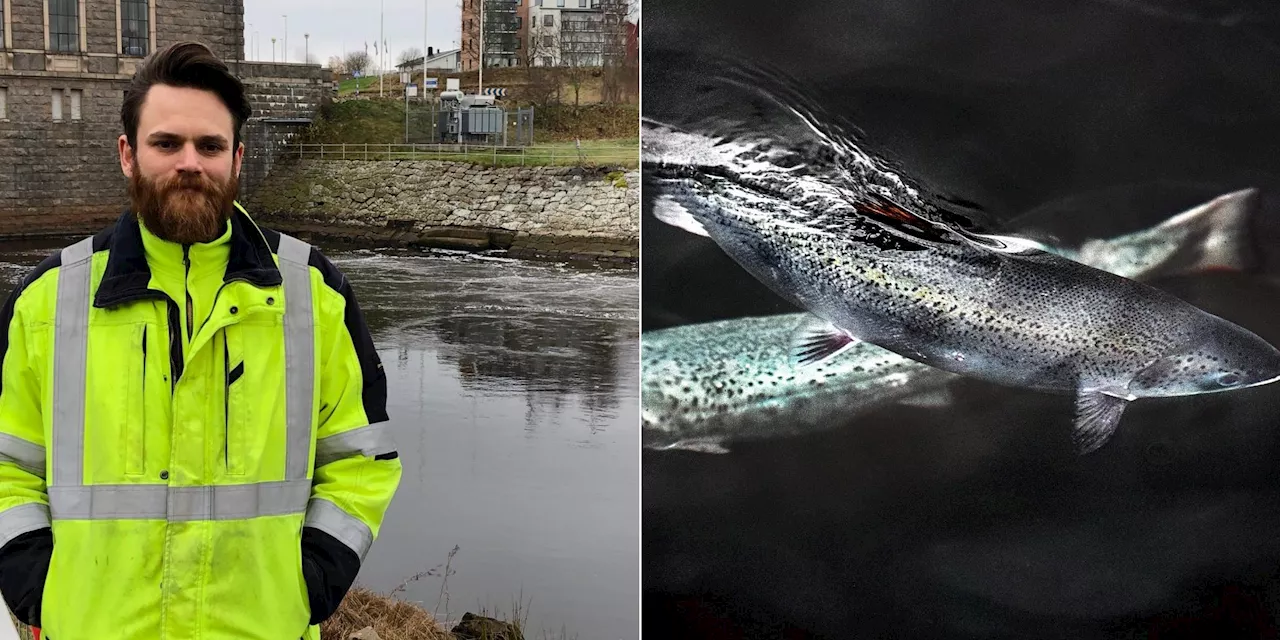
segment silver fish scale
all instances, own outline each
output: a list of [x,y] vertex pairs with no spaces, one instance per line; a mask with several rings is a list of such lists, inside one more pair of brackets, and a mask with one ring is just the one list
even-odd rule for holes
[[[749,438],[757,431],[762,438],[817,429],[814,418],[829,413],[833,404],[852,412],[911,393],[907,383],[922,376],[942,379],[951,375],[936,369],[925,369],[868,344],[856,345],[838,359],[812,367],[778,366],[787,360],[787,339],[798,323],[792,315],[736,319],[729,322],[675,327],[642,339],[642,423],[647,436],[669,444],[686,439]],[[850,391],[832,395],[832,387]],[[858,393],[874,388],[875,394]]]
[[971,245],[958,236],[931,238],[909,234],[857,212],[831,189],[790,188],[806,197],[800,202],[778,199],[727,178],[683,182],[669,193],[694,214],[723,249],[750,272],[782,296],[866,340],[900,354],[947,370],[1026,387],[1073,393],[1084,380],[1091,386],[1124,387],[1137,368],[1193,340],[1200,313],[1159,291],[1051,254],[1010,255]]

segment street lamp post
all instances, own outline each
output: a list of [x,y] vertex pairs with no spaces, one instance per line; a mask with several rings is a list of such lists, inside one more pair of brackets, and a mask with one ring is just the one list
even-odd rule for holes
[[284,34],[282,50],[282,62],[288,62],[287,43],[288,30],[287,19],[287,14],[282,14],[284,21]]
[[[250,60],[254,60],[255,53],[254,55],[253,39],[252,35],[248,35],[248,57]],[[251,23],[247,25],[247,33],[252,34],[253,25]]]
[[309,55],[309,33],[304,33],[304,64],[310,64]]
[[276,44],[277,38],[273,37],[271,38],[272,44],[272,59],[273,65],[276,61]]

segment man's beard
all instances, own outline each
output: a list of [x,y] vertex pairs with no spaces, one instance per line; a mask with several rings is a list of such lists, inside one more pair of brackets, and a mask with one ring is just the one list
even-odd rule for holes
[[182,244],[189,244],[212,241],[221,236],[233,210],[238,187],[238,177],[233,173],[225,183],[220,183],[203,174],[180,173],[168,179],[158,180],[142,176],[135,159],[129,186],[129,192],[133,209],[151,233],[164,240]]

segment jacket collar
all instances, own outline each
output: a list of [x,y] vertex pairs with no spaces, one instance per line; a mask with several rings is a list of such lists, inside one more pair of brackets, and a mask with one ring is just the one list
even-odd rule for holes
[[[94,298],[94,306],[100,308],[110,307],[139,298],[163,296],[161,292],[147,288],[152,276],[146,257],[138,219],[130,209],[126,209],[116,223],[108,243],[109,254],[106,268]],[[261,231],[237,202],[230,219],[231,229],[228,263],[224,276],[224,283],[234,280],[244,280],[258,287],[272,287],[282,284],[282,276],[273,258],[273,254]]]

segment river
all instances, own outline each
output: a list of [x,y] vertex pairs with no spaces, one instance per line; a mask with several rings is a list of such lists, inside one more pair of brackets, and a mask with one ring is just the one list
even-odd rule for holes
[[[639,588],[638,385],[638,281],[635,269],[604,269],[449,252],[337,249],[324,251],[348,276],[364,311],[388,377],[388,407],[404,470],[403,481],[356,583],[387,593],[422,571],[432,573],[406,583],[401,597],[455,620],[467,611],[510,614],[518,601],[527,617],[526,637],[613,639],[637,637]],[[26,271],[58,245],[54,241],[0,243],[0,275],[5,296]],[[442,585],[445,562],[450,563],[447,584]]]

